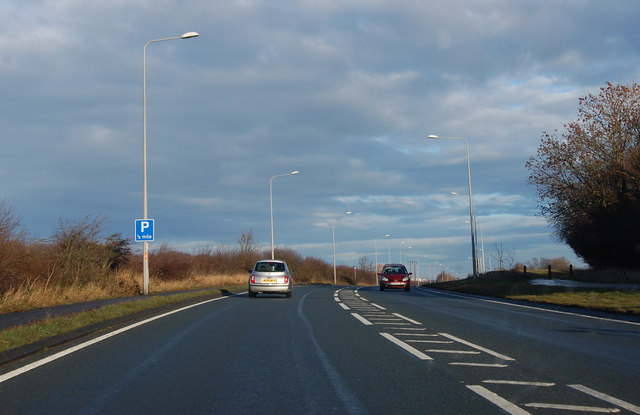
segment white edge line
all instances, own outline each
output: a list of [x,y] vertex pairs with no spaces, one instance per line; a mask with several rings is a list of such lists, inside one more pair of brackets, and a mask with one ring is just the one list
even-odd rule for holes
[[174,310],[155,316],[149,318],[108,333],[93,339],[69,348],[39,360],[27,365],[4,374],[0,376],[0,384],[10,379],[25,373],[56,360],[97,343],[153,321],[188,309],[202,305],[207,303],[224,299],[229,297],[219,297],[211,299]]
[[373,325],[373,323],[369,321],[357,313],[351,313],[351,315],[365,325]]
[[640,407],[635,405],[611,396],[595,390],[589,388],[583,385],[577,384],[567,385],[574,389],[602,400],[618,406],[622,408],[637,414],[640,414]]
[[[640,322],[636,322],[589,315],[572,312],[556,310],[540,307],[531,306],[503,301],[480,298],[473,296],[467,296],[450,292],[445,292],[439,290],[433,291],[444,295],[467,299],[471,299],[508,306],[516,307],[538,311],[575,316],[604,321],[626,324],[631,325],[640,326]],[[430,289],[417,287],[419,290],[427,292],[432,290]]]
[[515,415],[530,415],[530,413],[524,410],[507,400],[479,385],[466,385],[466,387],[502,409],[510,414]]
[[403,349],[421,360],[433,360],[431,357],[425,354],[404,342],[398,339],[392,335],[388,333],[380,333],[380,335]]
[[441,335],[455,341],[459,342],[468,346],[487,353],[506,361],[514,361],[515,359],[509,357],[478,345],[472,343],[456,337],[446,333],[438,333]]
[[404,316],[398,313],[392,313],[393,315],[410,322],[417,325],[421,325],[423,324],[417,321]]
[[586,413],[592,412],[593,413],[616,413],[621,412],[616,408],[603,408],[590,406],[570,405],[563,404],[543,403],[539,403],[533,402],[531,403],[525,403],[524,406],[539,409],[552,409],[568,411],[578,411]]
[[450,365],[457,366],[461,366],[482,367],[503,368],[509,367],[507,366],[509,365],[501,364],[486,364],[482,363],[462,362],[452,362],[448,364]]
[[555,386],[555,383],[549,382],[532,382],[522,381],[500,380],[493,380],[489,379],[487,380],[483,380],[483,383],[498,384],[503,384],[523,386],[531,386],[546,387],[550,387]]

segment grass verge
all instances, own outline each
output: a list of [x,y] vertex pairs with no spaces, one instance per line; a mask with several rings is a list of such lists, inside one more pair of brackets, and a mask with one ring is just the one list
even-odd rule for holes
[[575,287],[547,286],[531,285],[528,278],[517,272],[502,272],[480,277],[476,282],[469,278],[462,280],[430,284],[429,287],[486,296],[527,301],[539,303],[579,307],[592,310],[631,315],[640,315],[640,291],[629,291]]
[[156,309],[200,297],[205,298],[221,297],[225,292],[240,291],[247,288],[243,286],[229,286],[181,293],[169,295],[157,296],[110,305],[87,311],[60,317],[49,318],[37,323],[12,327],[0,331],[0,352],[1,352],[73,331],[85,327],[100,323],[106,322],[148,310]]

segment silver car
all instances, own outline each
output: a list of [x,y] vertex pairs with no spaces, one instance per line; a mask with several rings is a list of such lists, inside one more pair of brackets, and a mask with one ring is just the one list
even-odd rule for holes
[[269,294],[284,294],[288,297],[292,297],[292,272],[290,272],[285,261],[279,260],[260,260],[255,265],[253,269],[249,271],[251,273],[248,284],[248,294],[250,298],[254,298],[258,294],[266,293]]

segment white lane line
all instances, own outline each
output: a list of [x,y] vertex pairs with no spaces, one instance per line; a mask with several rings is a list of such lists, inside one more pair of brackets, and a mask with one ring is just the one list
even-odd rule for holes
[[489,401],[502,409],[512,415],[532,415],[526,411],[505,399],[494,393],[479,385],[466,385],[466,387]]
[[356,313],[351,313],[351,315],[365,325],[372,325],[374,324],[363,317]]
[[508,365],[504,364],[489,364],[481,363],[461,362],[452,362],[448,365],[461,366],[481,367],[502,368],[508,367]]
[[[426,328],[422,327],[398,327],[397,330],[416,331],[423,331],[427,330]],[[425,334],[419,334],[401,333],[393,333],[396,334],[400,334],[404,336],[425,336]],[[437,334],[433,334],[433,336],[437,336]]]
[[343,303],[339,303],[340,306],[345,310],[350,310],[350,308],[346,305]]
[[388,333],[380,333],[380,335],[403,349],[421,360],[433,360],[431,357],[416,349],[404,342],[398,339],[392,335]]
[[478,345],[472,343],[456,337],[446,333],[438,333],[441,335],[476,349],[487,353],[504,360],[510,361],[514,361],[515,359],[509,357]]
[[[450,292],[444,292],[438,291],[437,294],[467,299],[472,299],[485,302],[492,303],[520,308],[552,313],[568,315],[603,321],[607,321],[612,322],[630,325],[640,326],[639,322],[628,321],[608,318],[576,313],[572,312],[549,309],[545,308],[512,303],[504,301],[483,299],[471,296],[467,296]],[[427,289],[416,287],[422,291],[430,291]]]
[[421,325],[423,324],[417,321],[404,316],[398,313],[392,313],[393,315],[410,322],[417,325]]
[[[436,334],[422,333],[408,333],[402,332],[404,333],[392,333],[395,335],[399,335],[409,337],[413,336],[416,337],[438,337],[438,335]],[[423,328],[424,329],[406,329],[409,330],[427,330]]]
[[481,353],[479,351],[459,350],[439,349],[428,349],[425,351],[435,353],[456,354],[462,354],[477,355]]
[[610,403],[637,414],[640,414],[640,407],[635,405],[611,396],[579,384],[573,384],[568,386],[574,389],[602,400]]
[[431,340],[406,340],[407,342],[414,343],[420,343],[439,344],[452,344],[455,342],[451,341]]
[[483,380],[483,383],[498,384],[503,384],[523,386],[531,386],[546,387],[550,387],[555,386],[555,383],[547,382],[531,382],[523,381],[501,380]]
[[616,408],[606,408],[586,406],[572,405],[557,404],[541,403],[527,403],[523,406],[540,409],[553,409],[569,411],[576,411],[586,413],[618,413],[621,411]]
[[386,308],[376,304],[377,303],[371,303],[371,305],[381,310],[386,310]]
[[368,318],[371,318],[372,320],[385,321],[401,321],[401,319],[396,318],[388,316],[372,316]]
[[[2,375],[0,375],[0,384],[12,378],[28,372],[32,370],[66,356],[110,338],[140,326],[176,313],[192,308],[208,303],[228,298],[228,296],[211,299],[184,307],[155,316],[149,318],[119,329],[108,333],[64,350]],[[245,292],[236,295],[247,294]]]

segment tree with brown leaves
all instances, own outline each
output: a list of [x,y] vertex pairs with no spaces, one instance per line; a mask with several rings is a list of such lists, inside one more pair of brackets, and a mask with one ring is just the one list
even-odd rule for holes
[[535,157],[531,157],[526,164],[531,173],[527,182],[536,185],[540,200],[541,214],[548,218],[560,240],[566,243],[591,266],[598,268],[606,267],[637,268],[640,264],[640,85],[614,85],[608,82],[598,95],[589,95],[579,99],[578,120],[565,125],[566,131],[561,134],[543,132],[541,143]]

